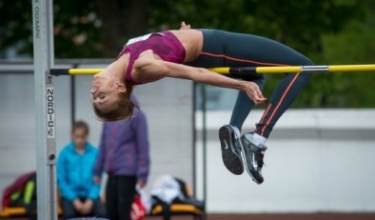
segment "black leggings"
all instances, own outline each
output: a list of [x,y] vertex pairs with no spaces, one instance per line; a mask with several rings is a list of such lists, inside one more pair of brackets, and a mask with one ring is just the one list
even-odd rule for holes
[[129,176],[109,175],[106,187],[106,203],[107,217],[112,220],[131,220],[131,216],[130,214],[132,205],[136,191],[136,176]]
[[[202,52],[197,59],[187,65],[206,68],[226,66],[227,67],[276,66],[307,65],[313,65],[312,61],[298,52],[278,42],[263,37],[247,34],[234,33],[218,30],[201,29],[204,39]],[[301,91],[311,77],[310,73],[297,73],[295,74],[286,74],[275,89],[269,101],[269,103],[260,121],[256,125],[255,132],[267,138],[268,138],[276,122],[289,107]],[[233,110],[230,124],[237,127],[241,130],[244,121],[252,108],[254,104],[244,92],[240,92]],[[256,82],[262,90],[265,83],[264,75],[255,73],[243,76],[241,79]]]

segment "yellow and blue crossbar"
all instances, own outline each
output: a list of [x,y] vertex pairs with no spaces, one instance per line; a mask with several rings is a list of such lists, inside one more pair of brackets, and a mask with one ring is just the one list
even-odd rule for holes
[[[359,65],[326,65],[304,66],[274,66],[270,67],[266,66],[256,67],[223,67],[207,68],[210,70],[217,73],[227,75],[234,74],[238,75],[243,74],[252,74],[256,73],[263,74],[291,73],[310,72],[354,72],[371,71],[375,71],[375,64],[363,64]],[[99,68],[97,69],[72,68],[70,69],[51,69],[50,75],[91,75],[96,74],[104,70]]]

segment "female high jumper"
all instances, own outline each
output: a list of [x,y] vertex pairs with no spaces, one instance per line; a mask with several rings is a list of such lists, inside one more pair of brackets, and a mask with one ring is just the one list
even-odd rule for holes
[[224,76],[210,71],[205,68],[218,67],[284,66],[299,65],[313,65],[312,61],[298,52],[278,42],[259,36],[209,29],[193,29],[182,21],[180,30],[171,30],[153,33],[130,39],[120,53],[117,60],[111,64],[102,72],[94,76],[92,87],[92,101],[95,112],[98,118],[104,121],[113,121],[127,118],[132,115],[134,105],[130,98],[133,86],[153,82],[166,77],[185,79],[220,87],[240,90],[233,110],[229,125],[224,125],[219,130],[223,162],[227,169],[234,174],[238,175],[243,173],[244,168],[257,184],[261,184],[264,180],[262,172],[264,152],[267,148],[265,143],[277,121],[293,102],[310,78],[311,74],[305,73],[286,74],[275,89],[261,119],[255,126],[254,131],[245,133],[241,136],[242,125],[254,105],[268,101],[262,94],[265,81],[264,75],[258,74],[249,74],[239,80]]

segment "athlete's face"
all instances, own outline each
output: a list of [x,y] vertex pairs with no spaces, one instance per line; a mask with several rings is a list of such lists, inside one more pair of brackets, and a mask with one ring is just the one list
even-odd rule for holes
[[91,92],[92,94],[92,101],[95,106],[101,111],[104,112],[108,112],[114,109],[115,108],[114,104],[117,100],[119,96],[119,93],[122,92],[124,87],[119,84],[121,83],[109,74],[104,73],[100,73],[95,75],[93,79]]

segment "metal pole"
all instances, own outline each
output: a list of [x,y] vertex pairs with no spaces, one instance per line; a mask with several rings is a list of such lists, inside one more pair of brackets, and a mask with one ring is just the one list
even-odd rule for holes
[[[207,134],[206,130],[207,126],[206,119],[206,85],[202,84],[201,83],[202,93],[202,139],[203,145],[202,143],[203,157],[203,196],[204,206],[206,210],[207,208],[206,206],[207,202]],[[203,218],[203,219],[207,219],[206,213],[205,211]]]
[[196,110],[196,84],[194,81],[192,84],[193,95],[192,102],[192,141],[193,139],[192,148],[192,159],[193,177],[193,193],[196,198],[197,194],[197,189],[196,179],[197,181],[196,172],[196,140],[197,136],[196,131],[196,120],[195,116]]
[[49,74],[49,70],[54,66],[53,26],[53,4],[52,0],[33,0],[32,4],[33,16],[33,33],[34,55],[34,80],[35,104],[34,108],[36,121],[35,126],[36,161],[37,165],[37,206],[38,220],[57,220],[56,178],[55,167],[56,151],[55,128],[55,107],[54,96],[53,77]]
[[76,119],[76,107],[75,103],[76,105],[75,95],[76,91],[75,90],[75,77],[77,76],[73,75],[71,76],[70,77],[70,85],[71,95],[70,99],[71,105],[71,127],[73,127],[73,125]]
[[[71,105],[71,127],[73,127],[73,125],[76,119],[76,92],[75,87],[76,77],[75,75],[71,75],[70,78],[70,87],[71,95],[70,99]],[[79,64],[78,63],[74,63],[76,64],[73,64],[73,68],[77,68]]]

